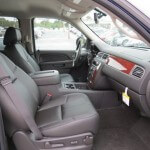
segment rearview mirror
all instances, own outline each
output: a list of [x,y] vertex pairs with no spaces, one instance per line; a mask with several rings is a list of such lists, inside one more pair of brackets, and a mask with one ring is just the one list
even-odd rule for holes
[[97,25],[99,21],[98,20],[98,14],[96,13],[94,13],[94,20]]
[[97,25],[99,23],[99,19],[100,19],[104,16],[106,16],[106,14],[102,12],[99,11],[99,12],[94,13],[94,20]]

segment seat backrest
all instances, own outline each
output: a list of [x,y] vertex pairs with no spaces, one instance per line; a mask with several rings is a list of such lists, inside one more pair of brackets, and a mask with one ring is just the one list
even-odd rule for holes
[[0,150],[8,150],[8,146],[7,139],[6,139],[4,127],[2,114],[1,111],[1,107],[0,109]]
[[22,39],[20,30],[12,27],[9,27],[6,31],[4,37],[4,42],[3,40],[4,45],[6,45],[4,52],[15,64],[21,68],[27,73],[30,74],[28,73],[33,73],[37,71],[40,71],[40,69],[36,61],[28,54],[26,50],[23,46],[21,42],[21,38]]
[[[0,63],[3,67],[9,76],[13,78],[14,76],[17,78],[13,84],[14,87],[17,92],[21,97],[20,101],[21,100],[22,100],[24,104],[24,108],[22,109],[27,109],[31,115],[33,119],[34,119],[39,103],[39,91],[37,86],[30,76],[27,75],[23,70],[18,67],[4,55],[0,53]],[[21,115],[17,110],[14,105],[4,88],[0,84],[0,103],[4,117],[6,128],[6,130],[10,136],[17,130],[27,130],[29,129],[27,125]]]

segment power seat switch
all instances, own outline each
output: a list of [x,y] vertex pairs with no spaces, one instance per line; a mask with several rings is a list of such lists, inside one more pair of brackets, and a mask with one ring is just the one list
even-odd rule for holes
[[93,136],[86,136],[83,141],[85,143],[83,144],[89,145],[93,144]]
[[50,149],[51,147],[51,146],[50,142],[46,141],[48,142],[45,142],[45,149]]
[[77,145],[78,143],[78,141],[71,141],[71,145]]

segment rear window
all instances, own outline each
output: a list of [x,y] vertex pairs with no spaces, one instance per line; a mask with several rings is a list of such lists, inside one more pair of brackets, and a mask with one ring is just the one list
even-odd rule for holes
[[6,30],[8,27],[12,27],[19,28],[19,23],[17,18],[13,17],[2,17],[1,15],[0,20],[0,50],[3,50],[4,47],[3,42],[4,35],[6,31]]

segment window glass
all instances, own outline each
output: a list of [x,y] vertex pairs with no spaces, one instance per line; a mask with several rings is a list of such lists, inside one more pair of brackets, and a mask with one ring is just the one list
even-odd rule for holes
[[14,27],[19,28],[19,23],[17,18],[11,17],[0,17],[0,46],[3,46],[3,40],[5,32],[8,27]]
[[106,43],[112,46],[132,47],[135,48],[149,48],[149,47],[145,42],[141,41],[135,32],[125,24],[122,23],[122,22],[115,18],[111,18],[111,16],[110,16],[98,9],[94,9],[84,16],[82,17],[82,21],[96,34]]
[[128,2],[135,6],[135,7],[141,11],[150,18],[150,8],[149,10],[150,1],[148,0],[127,0]]
[[64,21],[56,19],[40,18],[35,18],[34,21],[34,33],[36,50],[75,50],[76,48],[76,42],[77,38],[81,36],[81,32],[79,31],[74,27],[70,24]]

